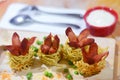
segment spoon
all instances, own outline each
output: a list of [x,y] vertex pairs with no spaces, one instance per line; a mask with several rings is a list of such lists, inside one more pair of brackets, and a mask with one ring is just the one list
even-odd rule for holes
[[60,22],[62,23],[58,23],[54,22],[56,23],[52,22],[45,22],[39,21],[32,19],[29,15],[23,14],[19,14],[21,15],[18,15],[12,18],[10,21],[11,24],[19,26],[32,24],[35,23],[43,24],[54,25],[58,25],[71,26],[71,27],[79,29],[81,27],[79,25],[70,23],[64,23]]
[[72,16],[82,19],[83,18],[83,14],[79,13],[73,13],[65,12],[67,13],[63,12],[53,12],[47,11],[40,9],[33,5],[34,6],[30,5],[32,6],[28,6],[20,10],[20,12],[34,11],[38,13],[39,14],[43,13],[56,15],[60,15],[64,16],[62,15],[68,16]]

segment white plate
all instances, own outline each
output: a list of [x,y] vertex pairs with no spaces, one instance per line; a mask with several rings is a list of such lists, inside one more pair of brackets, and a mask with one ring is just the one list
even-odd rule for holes
[[[98,45],[104,48],[108,47],[109,53],[108,57],[106,58],[107,64],[105,68],[98,74],[91,77],[85,78],[86,79],[81,79],[82,80],[113,80],[113,78],[114,74],[113,76],[114,68],[114,62],[115,46],[115,40],[110,38],[106,38],[94,37],[95,41],[99,44]],[[21,40],[24,36],[25,37],[37,36],[38,38],[38,39],[42,40],[44,36],[48,35],[48,33],[39,33],[33,32],[23,31],[15,31],[17,32],[20,36]],[[1,38],[0,45],[9,44],[11,44],[11,37],[14,32],[16,32],[13,30],[9,30],[11,31],[6,31],[6,34],[4,34],[8,37]],[[10,69],[7,63],[6,62],[7,60],[5,59],[7,59],[3,53],[1,57],[0,55],[0,61],[1,59],[0,64],[0,72],[6,70],[6,71],[10,71]],[[64,43],[66,40],[66,36],[64,35],[59,35],[61,42],[62,43]],[[75,80],[81,80],[79,79],[81,78],[77,79],[77,77]]]

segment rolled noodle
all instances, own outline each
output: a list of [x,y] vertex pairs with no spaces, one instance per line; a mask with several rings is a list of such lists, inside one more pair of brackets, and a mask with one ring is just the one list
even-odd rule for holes
[[41,62],[47,65],[52,65],[50,66],[55,65],[57,65],[59,60],[61,59],[60,49],[57,49],[59,50],[55,53],[51,54],[45,54],[40,51],[42,50],[39,50],[38,55],[40,59]]
[[[90,65],[86,63],[83,61],[83,56],[82,59],[79,61],[73,62],[75,66],[76,64],[77,68],[81,75],[85,76],[83,77],[88,77],[94,75],[98,73],[105,67],[106,63],[105,59],[104,58],[100,61],[97,63]],[[108,48],[103,48],[99,47],[98,50],[98,54],[100,54],[108,50],[106,49]]]
[[33,55],[34,57],[34,52],[32,48],[30,50],[29,48],[29,53],[25,55],[15,56],[13,55],[9,52],[7,52],[7,53],[9,57],[9,64],[12,69],[16,71],[21,71],[22,69],[26,69],[25,70],[29,68],[33,63],[34,62]]
[[61,50],[63,54],[63,57],[68,60],[75,61],[81,60],[82,56],[82,52],[80,48],[74,49],[76,48],[70,47],[66,42],[64,46],[63,44],[63,48],[62,46]]
[[81,60],[74,63],[74,65],[76,65],[79,72],[79,73],[85,77],[88,77],[94,75],[98,73],[105,67],[105,62],[106,64],[105,60],[101,60],[101,61],[95,64],[91,65],[88,64],[83,62],[83,60]]

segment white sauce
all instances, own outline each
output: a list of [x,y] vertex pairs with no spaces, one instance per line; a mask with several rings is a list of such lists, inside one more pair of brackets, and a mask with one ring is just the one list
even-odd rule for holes
[[91,12],[87,18],[87,22],[91,24],[92,25],[100,27],[103,26],[108,26],[112,24],[115,20],[115,17],[110,13],[104,10],[96,10],[92,12]]

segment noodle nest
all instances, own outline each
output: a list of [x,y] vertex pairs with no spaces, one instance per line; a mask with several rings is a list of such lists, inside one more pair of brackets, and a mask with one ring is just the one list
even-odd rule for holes
[[33,55],[34,57],[34,50],[31,48],[30,48],[28,53],[25,55],[15,56],[13,55],[9,52],[7,53],[9,57],[9,64],[12,69],[12,70],[19,71],[24,70],[22,69],[26,70],[27,69],[33,64],[34,60]]
[[[97,63],[90,65],[89,64],[84,62],[83,60],[83,56],[82,59],[79,61],[73,62],[76,67],[77,65],[77,68],[80,74],[84,76],[85,77],[87,77],[97,74],[105,67],[106,63],[105,59],[104,58],[100,61]],[[107,49],[108,48],[104,48],[98,47],[98,54],[100,54],[106,51]],[[88,50],[89,49],[89,45],[88,48],[85,49]]]
[[90,65],[86,63],[85,64],[83,60],[81,60],[74,63],[74,65],[78,67],[77,68],[80,74],[84,76],[84,77],[88,77],[99,73],[105,66],[105,60],[101,60],[101,61],[92,65]]
[[56,53],[50,54],[45,54],[41,52],[41,50],[38,51],[38,55],[40,59],[41,63],[52,66],[57,65],[61,58],[60,49],[61,48],[59,48]]
[[82,56],[82,52],[80,48],[74,49],[76,48],[70,47],[66,42],[64,46],[63,44],[63,48],[62,46],[61,50],[63,54],[63,57],[68,60],[73,61],[77,61],[81,60]]

